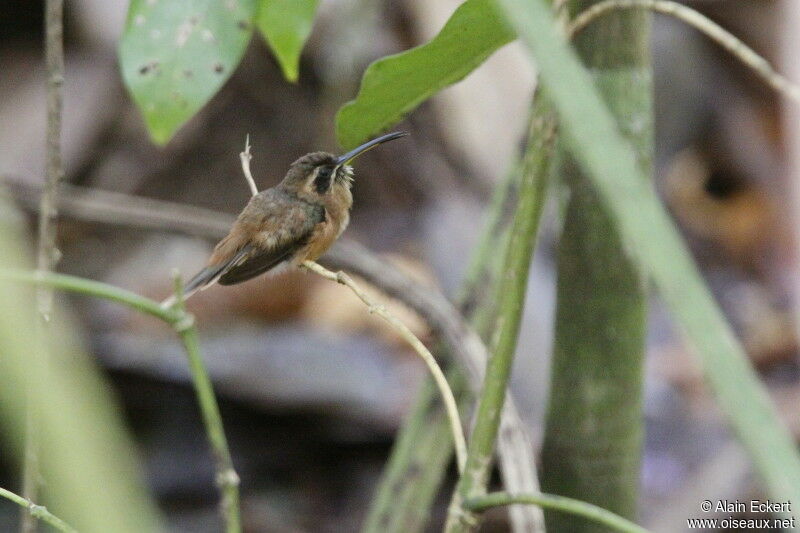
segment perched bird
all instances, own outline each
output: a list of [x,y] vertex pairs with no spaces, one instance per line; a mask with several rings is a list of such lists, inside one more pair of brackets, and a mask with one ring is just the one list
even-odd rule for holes
[[[341,156],[319,151],[307,154],[292,163],[284,179],[276,186],[254,195],[238,217],[228,235],[217,244],[206,266],[187,283],[184,290],[184,298],[217,282],[222,285],[230,285],[246,281],[283,264],[298,265],[307,260],[317,260],[347,228],[352,199],[353,168],[348,164],[363,153],[383,143],[405,136],[406,132],[395,132],[374,139]],[[168,308],[176,302],[172,296],[161,304]]]

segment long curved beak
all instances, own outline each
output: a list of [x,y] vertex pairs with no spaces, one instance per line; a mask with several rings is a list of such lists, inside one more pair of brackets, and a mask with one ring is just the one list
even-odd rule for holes
[[336,164],[337,167],[344,165],[366,152],[379,145],[408,135],[407,132],[400,131],[391,133],[375,138],[342,155],[337,159]]

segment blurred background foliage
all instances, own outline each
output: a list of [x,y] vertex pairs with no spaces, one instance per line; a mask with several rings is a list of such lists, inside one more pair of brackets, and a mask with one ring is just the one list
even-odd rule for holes
[[[302,56],[298,45],[309,28],[299,23],[290,35],[274,38],[259,14],[256,25],[221,34],[212,27],[213,38],[231,37],[229,52],[185,77],[187,110],[201,110],[178,131],[191,112],[166,116],[135,108],[136,91],[160,91],[156,86],[130,84],[142,67],[168,68],[169,56],[154,67],[149,57],[132,70],[118,64],[117,47],[125,26],[154,34],[149,12],[139,27],[135,10],[150,3],[133,1],[129,19],[125,0],[75,0],[67,4],[67,64],[64,141],[67,195],[84,195],[88,187],[237,213],[249,197],[237,160],[246,134],[252,136],[254,172],[261,188],[275,185],[293,159],[310,150],[336,150],[335,111],[356,95],[363,71],[372,60],[430,41],[461,2],[379,2],[348,0],[295,3],[317,17]],[[206,359],[217,389],[236,466],[243,480],[243,518],[247,531],[354,531],[360,526],[398,426],[425,372],[412,353],[341,288],[298,272],[237,287],[209,289],[189,303],[199,322]],[[777,96],[697,32],[669,19],[656,16],[651,37],[655,88],[655,185],[678,222],[704,274],[795,436],[800,432],[800,372],[793,298],[797,267],[794,249],[791,167],[794,146]],[[421,105],[402,125],[413,135],[359,160],[350,237],[385,255],[418,280],[455,292],[480,229],[490,190],[508,169],[524,132],[534,76],[518,43],[504,47],[464,81]],[[61,296],[77,312],[78,334],[106,373],[136,440],[147,483],[173,529],[182,531],[214,531],[218,528],[213,473],[180,345],[167,326],[104,302]],[[675,531],[703,499],[748,499],[764,492],[711,400],[694,357],[656,296],[650,303],[644,400],[646,426],[640,496],[641,523],[655,531]],[[0,176],[12,198],[28,210],[35,202],[44,164],[41,133],[44,129],[41,1],[7,0],[0,23]],[[170,270],[195,271],[214,243],[184,233],[85,220],[90,214],[65,212],[59,228],[64,271],[112,283],[159,299],[171,292]],[[527,424],[541,438],[547,387],[555,292],[555,239],[560,231],[557,205],[551,205],[531,274],[528,300],[512,382]],[[781,23],[788,1],[707,0],[690,2],[788,71],[793,65],[779,54],[794,29]],[[18,486],[18,468],[0,451],[0,487]],[[11,530],[18,516],[16,507],[0,504],[0,530]],[[489,512],[486,530],[506,530],[506,513]],[[441,527],[447,498],[437,501],[430,530]],[[162,149],[151,144],[145,122],[158,142],[173,139]],[[123,78],[132,86],[133,100],[123,88]],[[255,9],[255,2],[241,2],[241,9]],[[417,321],[416,332],[425,338],[425,327]]]

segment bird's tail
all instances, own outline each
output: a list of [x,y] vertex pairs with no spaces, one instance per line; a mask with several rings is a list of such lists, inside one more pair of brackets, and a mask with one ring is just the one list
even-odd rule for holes
[[[214,265],[205,268],[198,273],[184,286],[183,299],[185,301],[198,291],[213,285],[224,271],[225,265],[222,266]],[[175,305],[177,300],[174,294],[161,302],[160,307],[167,309]]]

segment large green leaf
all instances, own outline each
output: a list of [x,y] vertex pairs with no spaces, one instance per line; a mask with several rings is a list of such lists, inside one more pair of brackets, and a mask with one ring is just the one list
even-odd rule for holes
[[256,22],[258,28],[263,35],[276,57],[286,78],[291,81],[296,81],[298,77],[300,55],[303,47],[311,31],[319,0],[260,0]]
[[438,91],[462,79],[483,62],[495,51],[515,38],[515,34],[503,20],[493,3],[489,0],[467,0],[456,10],[438,35],[428,43],[402,53],[380,59],[369,66],[364,75],[359,93],[355,100],[344,105],[337,114],[336,126],[338,142],[346,149],[350,149],[402,119],[404,115],[411,111]]
[[143,114],[152,139],[162,145],[216,93],[238,65],[251,37],[257,0],[131,0],[126,24],[119,51],[123,79]]
[[[631,255],[639,261],[645,273],[654,281],[670,310],[687,335],[701,359],[705,375],[739,439],[747,450],[773,497],[780,501],[800,501],[800,460],[792,437],[781,423],[767,393],[701,277],[675,227],[638,165],[633,148],[623,138],[592,80],[558,30],[545,0],[498,0],[522,39],[532,50],[541,79],[560,117],[563,134],[572,154],[585,170],[613,218]],[[800,511],[793,507],[790,514],[800,518]]]

